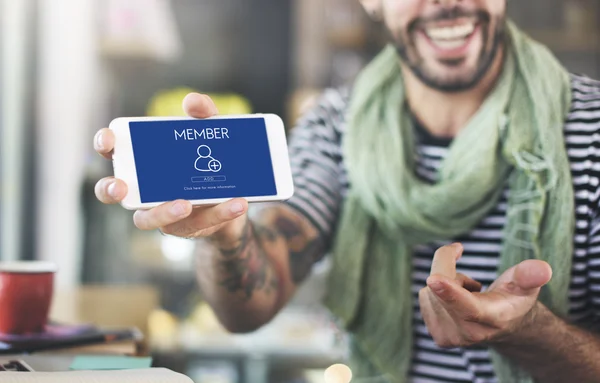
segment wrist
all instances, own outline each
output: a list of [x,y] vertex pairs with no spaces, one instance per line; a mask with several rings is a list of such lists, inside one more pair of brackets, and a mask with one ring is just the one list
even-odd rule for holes
[[544,305],[541,302],[537,301],[528,313],[524,315],[521,319],[511,325],[511,327],[490,343],[494,347],[498,347],[519,345],[521,346],[537,342],[547,336],[550,336],[558,318]]
[[250,241],[253,235],[253,229],[252,224],[246,215],[245,215],[225,224],[218,230],[206,239],[213,245],[213,246],[221,252],[231,253],[237,249],[241,249],[249,241]]

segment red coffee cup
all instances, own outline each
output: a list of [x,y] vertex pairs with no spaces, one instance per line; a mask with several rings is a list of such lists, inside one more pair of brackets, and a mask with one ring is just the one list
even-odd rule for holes
[[54,281],[54,275],[58,269],[54,263],[41,261],[24,261],[22,262],[6,262],[0,263],[0,333],[17,335],[43,332],[47,323],[52,298]]

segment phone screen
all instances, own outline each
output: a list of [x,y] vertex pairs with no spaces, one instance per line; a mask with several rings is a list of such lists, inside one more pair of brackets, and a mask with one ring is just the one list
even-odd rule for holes
[[262,117],[236,119],[189,120],[169,121],[144,121],[130,122],[130,130],[141,201],[143,203],[152,203],[182,199],[193,200],[261,196],[276,196],[277,192],[265,121]]

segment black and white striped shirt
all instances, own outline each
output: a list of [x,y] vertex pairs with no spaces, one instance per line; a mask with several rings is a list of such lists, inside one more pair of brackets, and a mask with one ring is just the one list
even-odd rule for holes
[[[600,187],[600,82],[572,74],[572,108],[565,125],[565,142],[571,166],[576,202],[576,227],[570,295],[570,313],[572,322],[588,326],[593,324],[600,316],[600,211],[599,207]],[[300,120],[290,136],[290,155],[296,189],[295,195],[288,203],[312,222],[329,241],[334,232],[339,213],[349,185],[340,143],[346,128],[346,112],[349,100],[349,90],[327,90],[312,110]],[[414,323],[415,342],[411,372],[412,381],[417,383],[436,382],[497,382],[488,350],[481,347],[445,350],[436,346],[423,322],[418,305],[418,292],[426,283],[434,251],[445,243],[440,242],[415,249],[412,288],[415,308]],[[507,189],[504,196],[493,211],[470,234],[454,239],[464,244],[464,254],[458,262],[457,271],[478,280],[487,288],[496,278],[499,255],[502,245],[503,228],[506,221]],[[436,139],[420,128],[417,149],[417,174],[431,182],[435,182],[440,164],[447,154],[450,141]]]

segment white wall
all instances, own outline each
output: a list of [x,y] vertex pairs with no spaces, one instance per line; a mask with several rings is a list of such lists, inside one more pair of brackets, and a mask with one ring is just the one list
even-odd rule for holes
[[[90,147],[89,133],[95,123],[92,118],[97,97],[100,67],[97,46],[96,2],[92,0],[39,0],[39,44],[38,131],[37,136],[39,152],[36,166],[38,191],[37,240],[38,258],[57,262],[60,270],[57,277],[57,287],[70,287],[78,281],[80,275],[83,223],[80,214],[80,196],[85,167],[85,156]],[[13,4],[19,1],[9,0]]]
[[29,111],[26,104],[26,91],[28,87],[27,71],[31,39],[29,33],[32,29],[28,27],[32,17],[32,0],[3,0],[0,6],[0,16],[2,20],[2,39],[0,43],[2,63],[2,74],[0,84],[2,88],[2,119],[0,123],[2,135],[0,139],[0,153],[2,161],[0,193],[0,260],[8,261],[18,259],[23,255],[21,246],[23,214],[21,210],[23,204],[22,191],[24,176],[23,155],[22,151],[24,140],[28,139],[25,135],[25,116]]

